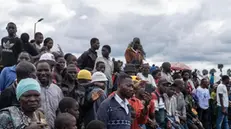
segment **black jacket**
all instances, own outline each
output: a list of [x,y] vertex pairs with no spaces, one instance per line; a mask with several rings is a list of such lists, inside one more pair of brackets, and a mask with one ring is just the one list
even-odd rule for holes
[[79,68],[82,69],[86,69],[92,71],[94,68],[95,62],[98,56],[97,57],[97,52],[90,48],[89,50],[84,52],[78,59],[77,61],[78,65]]
[[16,97],[16,82],[15,82],[3,91],[1,92],[0,99],[0,109],[1,109],[11,106],[15,106],[19,107],[19,102]]

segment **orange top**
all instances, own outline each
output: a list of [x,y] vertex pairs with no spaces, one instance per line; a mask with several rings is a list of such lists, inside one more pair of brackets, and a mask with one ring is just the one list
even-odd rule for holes
[[136,60],[140,62],[141,64],[143,60],[143,58],[140,52],[141,51],[135,51],[135,50],[131,48],[127,48],[129,49],[126,49],[125,53],[125,57],[126,61],[127,64],[132,63],[133,60]]

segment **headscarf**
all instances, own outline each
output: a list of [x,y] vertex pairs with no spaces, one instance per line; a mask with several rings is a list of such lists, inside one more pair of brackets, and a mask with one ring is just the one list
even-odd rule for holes
[[22,79],[18,84],[16,90],[16,96],[18,101],[20,98],[25,92],[30,91],[32,90],[37,91],[40,93],[41,93],[41,90],[40,85],[37,80],[30,78],[26,78],[28,79]]

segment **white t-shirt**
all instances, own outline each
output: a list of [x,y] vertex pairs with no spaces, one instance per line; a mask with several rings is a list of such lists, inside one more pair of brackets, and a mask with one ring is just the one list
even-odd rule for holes
[[209,91],[207,88],[202,88],[199,86],[196,90],[196,96],[197,96],[199,103],[198,101],[200,108],[204,109],[208,109],[209,107],[210,92]]
[[155,111],[159,111],[159,109],[165,109],[165,105],[164,101],[162,97],[159,98],[159,103],[158,100],[154,100],[155,107]]
[[229,105],[228,94],[227,87],[223,84],[219,84],[217,88],[217,95],[216,93],[217,99],[217,105],[220,106],[221,106],[220,101],[219,94],[222,94],[223,96],[223,103],[224,107],[228,107]]
[[138,73],[137,76],[138,77],[142,80],[145,81],[147,81],[148,84],[152,84],[153,87],[156,87],[156,84],[154,79],[152,75],[148,74],[148,77],[143,76],[143,74],[142,73]]

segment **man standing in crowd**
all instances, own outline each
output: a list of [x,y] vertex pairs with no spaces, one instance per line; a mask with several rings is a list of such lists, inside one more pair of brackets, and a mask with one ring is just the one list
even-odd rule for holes
[[121,73],[118,77],[118,88],[115,94],[115,95],[112,96],[108,98],[104,101],[101,104],[98,110],[97,115],[98,120],[104,122],[107,127],[107,129],[130,129],[131,127],[131,107],[127,99],[131,98],[132,97],[134,92],[133,89],[133,85],[132,78],[128,75],[124,73]]
[[60,88],[56,85],[52,83],[52,80],[51,75],[52,75],[51,71],[51,67],[47,62],[43,60],[44,61],[39,61],[36,66],[37,68],[37,76],[40,83],[41,89],[41,107],[42,109],[45,113],[46,118],[50,127],[53,128],[54,128],[54,121],[56,117],[56,111],[58,108],[59,103],[63,97],[63,94]]
[[78,67],[81,69],[86,69],[90,71],[92,71],[94,67],[95,63],[95,61],[97,58],[97,54],[96,50],[98,50],[100,46],[100,44],[99,39],[95,38],[92,38],[90,42],[91,46],[91,48],[83,53],[78,59],[77,61],[78,63]]
[[171,85],[165,78],[161,78],[159,81],[159,82],[156,89],[152,94],[152,98],[155,102],[155,118],[156,122],[160,125],[161,128],[165,128],[165,123],[166,125],[165,118],[166,118],[165,105],[163,94],[166,93],[167,89],[166,87],[169,87]]
[[[111,60],[109,56],[111,52],[111,47],[108,45],[104,45],[102,48],[102,57],[98,57],[95,62],[95,64],[100,61],[104,62],[105,66],[105,72],[104,72],[106,76],[108,79],[108,84],[106,88],[106,91],[108,91],[108,87],[110,89],[112,89],[113,86],[112,81],[112,76],[114,69],[114,64],[112,60]],[[95,67],[96,69],[96,66]]]
[[208,88],[209,84],[209,80],[207,78],[203,78],[201,81],[201,86],[199,86],[196,90],[196,95],[198,99],[198,104],[199,106],[197,110],[198,110],[199,120],[203,123],[203,127],[204,125],[205,129],[209,129],[209,116],[210,114],[209,107],[210,93]]
[[42,50],[42,45],[41,45],[43,41],[44,38],[42,33],[40,32],[36,32],[35,35],[35,41],[34,45],[38,52],[40,52],[41,48]]
[[17,36],[16,34],[17,30],[16,24],[12,22],[9,22],[7,25],[6,29],[8,33],[8,36],[7,36],[3,38],[2,38],[1,42],[2,52],[2,62],[4,67],[11,66],[15,65],[17,62],[18,55],[22,52],[23,48],[22,44],[20,40]]
[[227,87],[229,83],[229,76],[225,75],[223,76],[222,77],[222,83],[218,85],[217,90],[217,106],[218,112],[216,124],[216,129],[229,129],[228,118],[228,111],[229,103]]

